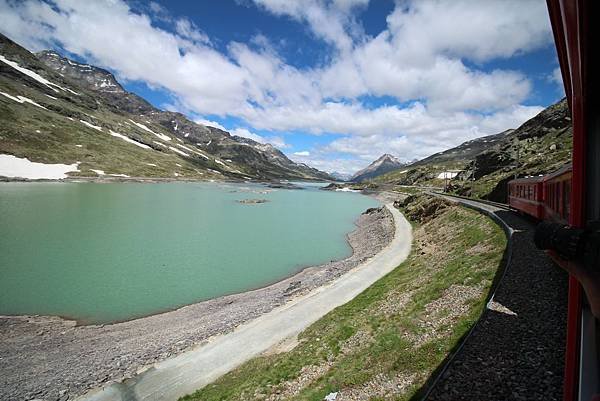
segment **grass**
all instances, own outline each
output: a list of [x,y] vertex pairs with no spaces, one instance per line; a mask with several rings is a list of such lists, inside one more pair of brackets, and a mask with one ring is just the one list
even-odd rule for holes
[[[141,148],[109,135],[108,130],[110,129],[149,144],[158,139],[153,135],[137,128],[127,122],[130,116],[117,114],[101,104],[94,104],[92,109],[87,94],[65,98],[52,99],[43,96],[35,89],[20,85],[16,82],[0,76],[0,90],[7,93],[23,95],[45,106],[46,110],[27,103],[20,104],[0,95],[0,152],[27,158],[32,161],[46,163],[63,163],[68,164],[80,162],[78,173],[70,173],[69,176],[81,176],[94,177],[98,175],[90,169],[104,170],[108,174],[125,174],[136,177],[173,177],[176,172],[183,177],[192,178],[205,178],[221,177],[221,175],[209,170],[222,170],[217,164],[199,157],[191,158],[182,157],[170,151],[160,148],[150,150]],[[81,123],[79,119],[104,126],[102,132],[88,127]],[[164,132],[163,128],[147,124],[156,132]],[[176,147],[177,142],[174,138],[169,145]]]
[[[428,378],[477,319],[483,309],[485,299],[495,273],[501,261],[506,242],[503,232],[489,219],[473,211],[454,206],[449,206],[426,223],[416,226],[412,253],[405,262],[350,302],[332,311],[300,334],[298,346],[289,352],[254,358],[210,385],[182,399],[187,400],[244,400],[259,399],[322,400],[329,392],[340,391],[357,395],[359,399],[386,400],[408,400],[416,394]],[[472,295],[460,298],[453,296],[457,289]]]

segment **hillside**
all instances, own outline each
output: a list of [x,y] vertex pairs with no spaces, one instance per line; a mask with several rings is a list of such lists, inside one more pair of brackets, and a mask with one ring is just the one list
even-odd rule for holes
[[0,34],[0,154],[7,154],[39,163],[76,165],[76,170],[67,174],[72,177],[120,176],[201,179],[255,179],[262,180],[285,179],[332,180],[331,176],[306,165],[293,162],[271,145],[231,135],[225,131],[195,123],[180,113],[159,110],[142,98],[125,90],[111,73],[103,69],[73,61],[53,51],[43,51],[35,55]]
[[479,197],[502,202],[506,201],[506,182],[515,176],[519,177],[543,174],[553,171],[570,161],[572,146],[572,135],[571,120],[567,102],[564,99],[550,106],[534,117],[515,129],[465,142],[457,147],[441,152],[376,178],[375,182],[380,184],[409,185],[428,185],[442,187],[447,183],[450,190],[459,194]]
[[398,159],[392,155],[388,154],[384,154],[365,168],[355,173],[349,180],[353,182],[360,182],[371,179],[375,178],[386,173],[397,169],[405,165]]

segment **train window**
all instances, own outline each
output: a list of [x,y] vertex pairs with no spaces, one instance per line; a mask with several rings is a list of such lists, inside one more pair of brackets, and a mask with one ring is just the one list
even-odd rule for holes
[[564,218],[568,220],[568,219],[570,215],[570,206],[571,186],[570,181],[566,181],[564,185],[563,206],[563,214]]
[[557,184],[558,194],[558,214],[562,217],[564,217],[564,209],[563,211],[564,205],[564,184],[562,181]]

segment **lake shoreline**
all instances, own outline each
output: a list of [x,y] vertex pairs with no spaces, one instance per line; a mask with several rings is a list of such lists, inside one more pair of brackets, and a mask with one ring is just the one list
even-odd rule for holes
[[6,344],[0,351],[0,371],[11,372],[0,379],[0,398],[17,399],[41,398],[46,399],[69,399],[112,381],[118,381],[132,376],[155,363],[179,354],[208,341],[210,337],[229,332],[239,325],[262,315],[285,303],[328,283],[369,259],[387,246],[394,236],[394,221],[389,211],[384,206],[362,214],[356,222],[356,229],[346,236],[352,250],[351,256],[341,260],[304,268],[287,278],[254,290],[220,297],[137,319],[104,325],[78,325],[76,321],[53,316],[0,316],[0,332]]
[[64,178],[57,179],[41,178],[32,179],[17,177],[12,177],[0,176],[0,183],[6,182],[11,183],[53,183],[86,182],[109,183],[152,183],[175,182],[186,182],[199,183],[210,182],[233,183],[244,183],[248,182],[258,184],[269,184],[293,181],[314,183],[323,182],[331,182],[326,180],[306,179],[299,178],[290,180],[282,180],[274,179],[268,180],[250,179],[246,179],[230,177],[217,178],[213,179],[201,178],[171,177],[133,177],[111,176],[105,175],[103,176],[71,176]]

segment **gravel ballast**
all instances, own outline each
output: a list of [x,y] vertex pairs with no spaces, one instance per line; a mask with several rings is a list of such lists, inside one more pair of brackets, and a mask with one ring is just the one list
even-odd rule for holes
[[243,293],[226,296],[188,306],[172,311],[126,322],[104,325],[77,326],[76,322],[49,316],[0,316],[0,334],[2,341],[0,348],[0,400],[63,400],[72,399],[90,390],[134,375],[144,367],[186,351],[215,335],[226,333],[243,323],[268,312],[294,298],[330,282],[372,257],[388,245],[394,236],[395,226],[391,213],[383,207],[376,209],[370,209],[358,218],[355,230],[347,236],[354,253],[348,258],[305,269],[291,277],[263,288]]
[[512,212],[495,207],[478,204],[477,208],[483,208],[493,213],[513,230],[511,245],[512,257],[493,299],[470,336],[435,386],[427,399],[432,401],[437,400],[562,400],[568,281],[566,273],[556,266],[545,253],[536,249],[533,243],[534,223]]

